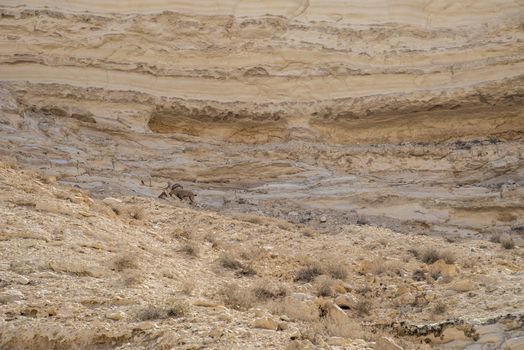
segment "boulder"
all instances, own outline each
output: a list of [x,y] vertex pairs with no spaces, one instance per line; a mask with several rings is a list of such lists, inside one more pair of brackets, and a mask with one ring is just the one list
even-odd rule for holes
[[256,328],[267,329],[276,331],[279,327],[278,323],[276,321],[269,317],[262,317],[264,318],[259,318],[254,321],[254,327]]
[[357,307],[358,303],[358,299],[352,295],[348,293],[346,293],[335,298],[335,304],[339,306],[341,308],[354,309]]

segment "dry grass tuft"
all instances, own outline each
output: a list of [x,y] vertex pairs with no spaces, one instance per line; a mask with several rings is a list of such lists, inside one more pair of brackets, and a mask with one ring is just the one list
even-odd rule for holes
[[186,295],[191,296],[196,286],[194,280],[190,279],[185,279],[182,283],[181,291]]
[[433,307],[432,310],[432,314],[436,315],[440,315],[445,313],[447,310],[447,305],[441,302],[437,302]]
[[138,206],[134,206],[127,209],[127,212],[130,217],[136,220],[142,221],[145,217],[145,214],[144,209]]
[[179,251],[184,253],[188,255],[188,256],[197,257],[199,256],[200,252],[200,247],[195,243],[191,242],[182,246],[179,250]]
[[275,284],[269,281],[261,281],[255,285],[252,289],[252,293],[257,299],[262,301],[279,299],[288,295],[288,291],[283,285]]
[[325,269],[327,274],[336,279],[343,280],[345,280],[348,276],[348,271],[346,267],[346,266],[339,264],[334,263],[326,265]]
[[178,300],[173,302],[172,301],[171,305],[167,308],[166,313],[168,317],[172,317],[177,318],[182,317],[188,314],[190,309],[188,304],[182,300]]
[[235,270],[243,268],[243,264],[233,256],[228,253],[222,253],[219,258],[219,264],[223,267],[228,269]]
[[131,287],[136,286],[140,284],[144,281],[145,277],[144,276],[139,270],[131,269],[127,269],[122,271],[122,283],[127,287]]
[[331,297],[335,295],[334,285],[334,281],[331,278],[327,277],[328,278],[323,278],[319,281],[316,289],[317,291],[317,295],[320,297]]
[[130,253],[124,253],[116,257],[113,261],[113,269],[119,272],[130,269],[134,269],[138,268],[138,264],[134,255]]
[[248,290],[240,289],[238,285],[234,284],[227,284],[220,290],[219,294],[224,304],[238,310],[247,310],[251,308],[254,304],[254,297]]
[[143,321],[155,320],[160,319],[165,317],[165,311],[153,305],[149,305],[144,308],[138,312],[137,316],[138,320]]
[[307,282],[311,282],[313,280],[318,276],[322,274],[322,270],[321,267],[315,264],[311,264],[304,267],[298,270],[295,275],[295,281]]
[[409,250],[416,258],[427,264],[432,264],[439,260],[444,260],[448,264],[454,264],[456,260],[454,254],[450,251],[440,251],[434,248],[426,248],[428,249],[421,250],[413,249]]
[[515,248],[515,244],[513,240],[509,235],[506,235],[500,238],[500,243],[504,249],[513,249]]
[[220,256],[218,260],[220,265],[225,268],[236,271],[236,276],[253,276],[257,274],[256,270],[254,270],[251,266],[243,264],[242,262],[235,257],[232,253],[228,252],[223,252]]
[[360,300],[357,304],[355,310],[359,316],[370,315],[372,306],[371,302],[370,302],[366,300]]

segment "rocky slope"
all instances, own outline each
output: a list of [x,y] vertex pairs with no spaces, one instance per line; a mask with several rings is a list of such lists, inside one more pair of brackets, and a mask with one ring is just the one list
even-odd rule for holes
[[124,349],[213,348],[230,349],[271,348],[303,349],[307,348],[392,349],[392,343],[411,349],[429,349],[433,346],[448,349],[500,349],[518,349],[523,340],[523,249],[505,249],[499,244],[484,241],[450,242],[440,238],[409,236],[367,226],[341,226],[337,233],[321,234],[304,226],[253,215],[230,217],[206,211],[197,211],[180,202],[140,197],[93,199],[85,191],[53,185],[52,181],[2,163],[0,169],[0,303],[0,348],[5,349],[59,349],[74,348],[97,349],[115,348]]

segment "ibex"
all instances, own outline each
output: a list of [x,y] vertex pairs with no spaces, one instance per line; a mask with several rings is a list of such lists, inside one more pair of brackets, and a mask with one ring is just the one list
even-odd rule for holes
[[172,196],[174,195],[177,197],[181,200],[184,200],[185,198],[189,198],[190,202],[194,204],[194,197],[198,195],[189,190],[187,190],[183,189],[181,185],[177,184],[173,184],[171,187],[170,193],[168,193]]
[[194,197],[198,195],[189,190],[185,190],[180,184],[173,184],[170,182],[168,182],[168,186],[166,188],[159,196],[159,198],[163,198],[161,199],[167,198],[168,195],[172,197],[175,196],[181,200],[183,200],[187,197],[189,199],[191,203],[194,203]]

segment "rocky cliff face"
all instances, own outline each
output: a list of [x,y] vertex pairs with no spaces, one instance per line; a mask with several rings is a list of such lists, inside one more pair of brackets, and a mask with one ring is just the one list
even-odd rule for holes
[[1,143],[3,155],[12,156],[61,180],[106,194],[113,192],[155,195],[169,178],[201,190],[200,204],[220,209],[250,211],[305,222],[325,212],[337,223],[365,222],[406,231],[456,232],[471,235],[506,231],[522,225],[522,137],[524,130],[523,100],[524,82],[522,3],[507,0],[462,2],[440,0],[423,3],[411,1],[241,1],[155,2],[9,1],[2,2],[0,28],[1,41],[0,70],[2,105]]

